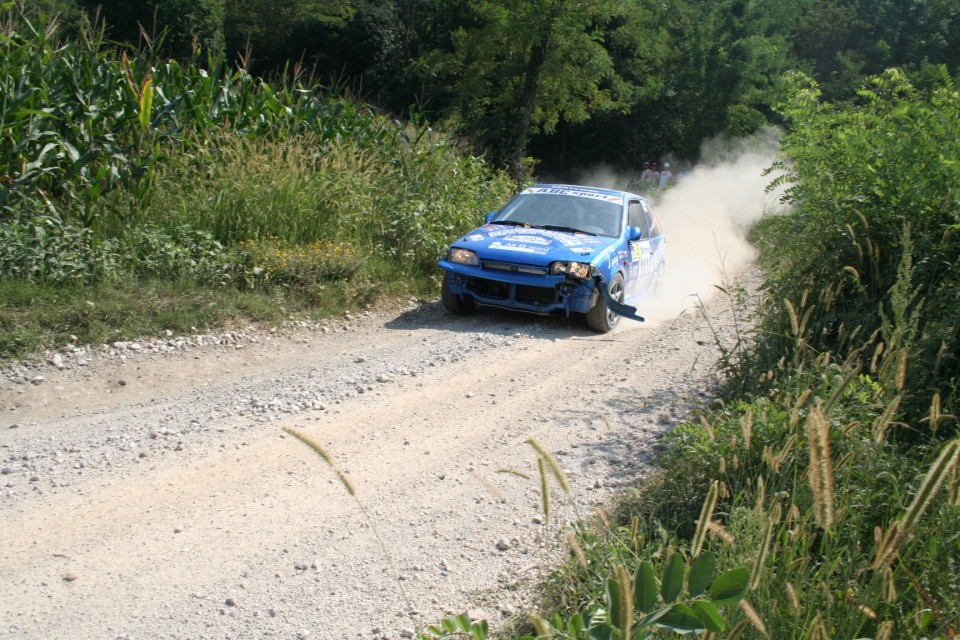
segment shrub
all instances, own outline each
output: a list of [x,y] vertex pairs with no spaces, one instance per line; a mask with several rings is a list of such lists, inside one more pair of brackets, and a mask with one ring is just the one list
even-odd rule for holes
[[250,275],[245,269],[242,254],[225,247],[208,232],[182,225],[169,230],[153,226],[134,228],[123,237],[122,244],[126,270],[137,278],[168,280],[188,279],[204,285],[222,286],[230,284],[241,286],[250,285]]
[[358,255],[352,245],[345,243],[336,243],[326,240],[318,240],[302,246],[275,240],[270,240],[257,243],[247,242],[240,244],[250,265],[249,272],[254,282],[261,284],[278,285],[295,288],[307,292],[324,287],[327,283],[352,279],[364,266],[364,258]]
[[843,107],[819,102],[815,83],[800,84],[784,112],[793,128],[783,141],[785,160],[779,167],[788,170],[792,183],[787,193],[795,209],[785,220],[765,224],[755,236],[778,250],[765,254],[769,272],[770,311],[765,317],[753,374],[777,370],[777,361],[787,352],[792,363],[799,348],[811,356],[831,351],[837,360],[856,359],[887,388],[895,389],[905,377],[912,380],[902,406],[914,423],[923,418],[935,393],[942,397],[946,413],[952,413],[960,371],[956,297],[960,270],[960,246],[952,239],[960,221],[960,162],[960,94],[949,80],[925,94],[916,90],[900,72],[892,71],[871,80],[860,90],[857,104]]
[[49,216],[37,216],[27,220],[14,220],[0,226],[0,272],[9,278],[28,280],[37,283],[66,284],[84,284],[116,276],[120,271],[121,261],[118,242],[112,241],[98,241],[92,230],[71,225]]

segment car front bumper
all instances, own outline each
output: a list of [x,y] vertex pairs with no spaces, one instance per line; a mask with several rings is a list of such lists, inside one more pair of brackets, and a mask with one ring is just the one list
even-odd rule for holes
[[533,274],[501,269],[494,270],[454,263],[441,259],[438,264],[452,275],[447,282],[451,293],[470,297],[480,304],[540,314],[569,313],[586,313],[592,308],[598,295],[592,281],[573,280],[564,275]]

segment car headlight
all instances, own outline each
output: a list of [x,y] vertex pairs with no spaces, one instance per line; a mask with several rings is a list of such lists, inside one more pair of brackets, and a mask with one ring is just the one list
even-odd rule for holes
[[460,248],[452,247],[447,251],[447,260],[454,263],[475,266],[479,265],[479,260],[477,255],[474,251]]
[[583,279],[588,278],[591,274],[591,265],[588,263],[574,262],[555,262],[550,265],[550,273],[553,275],[559,275],[564,274]]

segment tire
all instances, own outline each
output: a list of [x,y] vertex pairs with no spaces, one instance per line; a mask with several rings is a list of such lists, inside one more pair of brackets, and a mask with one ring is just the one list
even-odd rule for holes
[[476,306],[476,303],[473,298],[455,293],[451,290],[449,282],[453,275],[449,272],[445,272],[443,278],[441,286],[441,301],[443,306],[450,312],[456,315],[467,315],[473,312]]
[[[605,301],[603,296],[598,296],[596,304],[587,312],[586,317],[588,327],[595,331],[602,333],[607,333],[611,331],[616,327],[620,320],[620,316],[610,311]],[[616,300],[622,302],[625,296],[624,283],[622,275],[618,273],[609,285],[609,290],[612,297]]]

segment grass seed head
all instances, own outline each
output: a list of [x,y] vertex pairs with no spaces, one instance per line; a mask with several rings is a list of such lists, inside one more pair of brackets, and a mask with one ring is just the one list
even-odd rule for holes
[[830,455],[829,425],[819,408],[815,407],[809,412],[807,420],[807,427],[809,462],[809,479],[814,499],[814,514],[818,527],[824,530],[828,530],[832,527],[834,520],[834,488],[833,467]]
[[895,629],[895,622],[887,620],[881,623],[878,627],[874,640],[891,640],[893,636],[893,632]]
[[801,611],[799,598],[793,583],[788,581],[785,588],[792,614],[796,617],[800,615]]
[[542,461],[553,476],[560,487],[565,493],[570,494],[571,487],[567,478],[556,459],[545,447],[534,438],[530,436],[526,441],[536,452],[538,459]]
[[956,438],[945,445],[925,476],[913,500],[904,513],[903,517],[888,529],[876,551],[873,567],[874,570],[879,570],[889,565],[913,534],[918,523],[932,502],[937,492],[956,467],[960,458],[960,438]]
[[578,564],[581,568],[586,569],[588,565],[586,555],[575,534],[572,530],[568,529],[565,532],[565,537],[570,549]]
[[893,400],[887,404],[882,414],[875,419],[871,427],[871,436],[876,444],[880,444],[885,440],[887,432],[898,412],[902,397],[901,395],[897,395]]
[[697,557],[702,549],[702,546],[711,522],[712,515],[715,508],[719,493],[719,481],[714,480],[709,489],[702,506],[700,515],[694,535],[691,544],[691,557]]
[[739,607],[752,626],[761,634],[766,635],[767,631],[764,621],[756,610],[749,601],[745,599],[741,599],[738,603]]
[[545,521],[549,522],[551,510],[551,499],[547,475],[543,458],[538,458],[538,469],[540,481],[541,500],[542,510],[544,515]]
[[338,467],[330,454],[319,444],[301,432],[289,427],[283,427],[283,431],[291,435],[305,444],[322,458],[335,473],[341,483],[351,496],[356,497],[356,492],[355,488],[349,479]]

